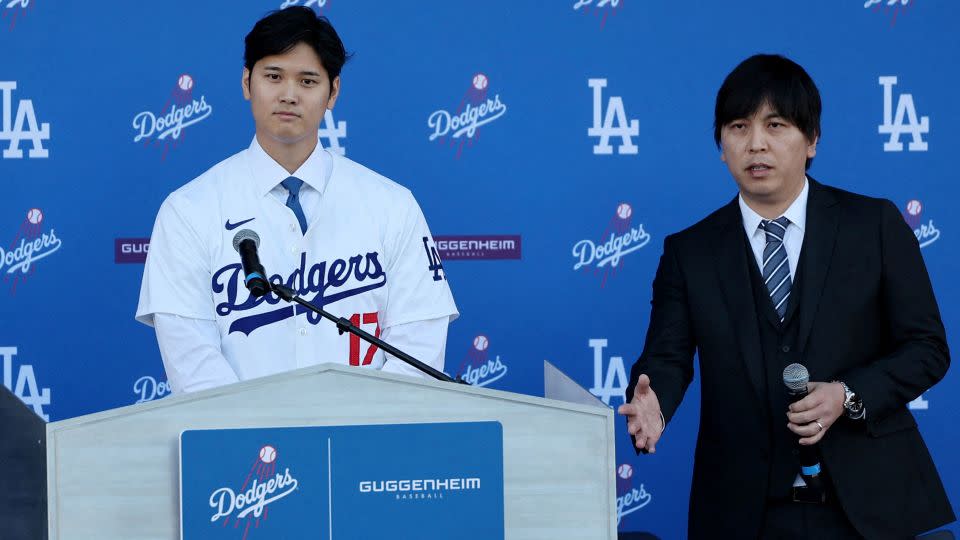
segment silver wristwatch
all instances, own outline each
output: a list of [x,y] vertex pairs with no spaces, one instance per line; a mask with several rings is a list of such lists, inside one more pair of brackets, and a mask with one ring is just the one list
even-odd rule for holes
[[855,419],[860,419],[865,415],[865,411],[862,399],[854,392],[842,381],[836,381],[841,384],[845,393],[845,399],[843,406],[845,410],[845,414],[848,418]]

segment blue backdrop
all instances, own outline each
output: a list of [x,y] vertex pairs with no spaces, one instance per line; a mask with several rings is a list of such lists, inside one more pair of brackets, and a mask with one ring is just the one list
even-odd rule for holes
[[[342,0],[194,2],[70,2],[46,0],[1,0],[0,5],[0,250],[0,357],[4,383],[50,421],[162,397],[167,391],[153,331],[134,321],[145,250],[156,212],[165,195],[251,142],[253,122],[240,88],[244,35],[265,12],[289,4],[308,4],[330,18],[354,57],[344,68],[341,100],[322,128],[322,143],[412,189],[442,245],[447,275],[462,315],[449,329],[447,371],[499,389],[542,396],[542,360],[549,359],[614,407],[622,402],[628,368],[640,352],[649,314],[650,286],[665,235],[688,226],[735,196],[735,187],[711,139],[714,96],[723,78],[739,61],[756,52],[781,52],[808,68],[824,97],[823,136],[811,174],[825,183],[894,201],[917,232],[952,343],[960,326],[954,228],[957,133],[959,44],[956,28],[960,4],[946,0],[900,0],[685,2],[610,0],[427,2]],[[668,539],[683,536],[699,401],[695,384],[653,457],[634,457],[624,430],[617,433],[621,530],[648,530]],[[954,454],[958,380],[956,371],[911,405],[954,501],[960,500],[960,462]]]

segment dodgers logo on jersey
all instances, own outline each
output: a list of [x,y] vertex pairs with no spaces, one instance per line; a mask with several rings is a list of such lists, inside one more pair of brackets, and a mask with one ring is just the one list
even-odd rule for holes
[[628,122],[622,96],[610,96],[607,102],[605,115],[604,115],[602,90],[608,85],[607,78],[590,78],[587,85],[593,89],[593,125],[588,128],[588,137],[599,137],[598,144],[593,146],[593,155],[613,155],[613,147],[609,142],[611,138],[621,138],[621,143],[617,148],[617,153],[621,155],[638,155],[638,149],[633,138],[638,136],[639,130],[638,119],[632,119]]
[[876,13],[883,13],[890,17],[890,25],[894,26],[899,15],[906,12],[913,4],[910,0],[864,0],[863,9],[869,9]]
[[275,446],[267,444],[261,447],[257,458],[249,471],[241,476],[244,480],[236,490],[229,486],[219,487],[212,492],[209,499],[209,506],[214,511],[209,521],[217,527],[226,527],[232,523],[234,528],[242,531],[242,538],[246,539],[252,524],[256,522],[256,529],[265,528],[269,513],[265,511],[267,507],[295,493],[299,485],[299,481],[291,472],[289,468],[279,468],[278,463],[279,453]]
[[488,97],[489,78],[483,73],[476,73],[473,77],[471,83],[456,109],[452,112],[443,109],[437,110],[430,114],[427,123],[432,132],[428,137],[429,141],[439,140],[457,148],[456,153],[456,159],[460,158],[464,145],[472,146],[480,137],[480,127],[495,121],[503,116],[507,111],[507,105],[501,101],[499,94],[495,94],[493,98]]
[[508,365],[501,360],[500,355],[496,355],[492,361],[489,357],[488,350],[490,342],[487,336],[481,334],[475,337],[465,357],[458,370],[456,378],[461,378],[472,386],[486,386],[504,377],[508,371]]
[[621,0],[575,0],[572,7],[573,11],[578,11],[587,15],[592,15],[600,20],[600,28],[603,29],[609,16],[615,14],[619,11]]
[[423,236],[422,240],[428,263],[427,270],[433,273],[433,281],[440,281],[445,280],[445,274],[438,250],[436,246],[428,236]]
[[613,397],[618,400],[618,404],[627,402],[625,394],[629,381],[622,356],[612,356],[607,361],[604,357],[604,350],[608,345],[608,339],[589,339],[588,344],[593,351],[594,375],[594,384],[588,391],[609,406]]
[[922,249],[936,242],[940,237],[940,232],[934,224],[932,219],[926,220],[922,217],[923,205],[919,200],[909,200],[902,215],[913,231]]
[[618,526],[621,522],[623,517],[639,510],[646,506],[651,502],[652,498],[651,494],[646,491],[644,484],[641,483],[638,488],[633,485],[634,468],[628,463],[621,463],[617,469],[617,520]]
[[617,206],[615,213],[598,241],[584,239],[576,242],[572,250],[572,254],[575,260],[573,267],[574,271],[582,269],[588,270],[593,269],[594,275],[601,275],[601,287],[605,286],[606,280],[622,267],[624,257],[637,251],[649,244],[651,237],[644,229],[643,224],[633,225],[632,220],[633,211],[631,205],[627,203],[622,203]]
[[[50,420],[49,414],[44,410],[44,406],[49,406],[51,402],[51,391],[49,387],[41,388],[38,384],[34,366],[30,364],[21,364],[18,368],[14,363],[15,356],[19,353],[17,347],[0,347],[0,359],[2,359],[2,384],[12,392],[28,406],[32,408],[35,413],[46,421]],[[16,377],[14,378],[14,367],[16,367]]]
[[161,159],[165,159],[169,150],[180,144],[185,136],[185,129],[209,118],[213,111],[212,106],[207,103],[203,94],[197,100],[194,95],[195,81],[191,75],[185,73],[180,75],[167,100],[159,112],[143,111],[134,116],[132,126],[136,134],[133,138],[133,142],[142,142],[147,145],[159,146],[163,148]]
[[3,0],[0,3],[0,9],[2,9],[2,18],[9,21],[8,28],[11,32],[15,27],[17,20],[22,18],[27,14],[28,10],[32,11],[35,6],[35,0]]
[[31,142],[31,149],[27,152],[28,159],[40,159],[49,157],[49,150],[43,146],[44,141],[50,141],[50,124],[45,122],[39,124],[32,99],[20,99],[17,103],[14,111],[12,97],[13,91],[17,89],[17,81],[0,81],[0,102],[2,102],[2,125],[0,125],[0,142],[5,141],[9,143],[2,153],[3,159],[22,159],[24,155],[20,147],[21,142],[25,140]]
[[[379,252],[369,252],[344,259],[334,259],[330,261],[321,261],[307,268],[307,253],[301,253],[300,266],[285,278],[277,273],[269,277],[270,283],[281,283],[295,290],[297,294],[320,308],[337,301],[386,286],[387,277],[381,264]],[[265,302],[273,306],[283,301],[273,293],[258,298],[251,296],[243,285],[244,278],[241,263],[226,265],[212,275],[212,291],[218,295],[225,293],[227,297],[215,306],[218,316],[225,317],[232,313],[253,310]],[[281,321],[305,312],[309,323],[317,325],[322,317],[300,306],[283,305],[277,309],[234,319],[229,328],[229,333],[238,332],[249,335],[258,328]],[[245,295],[245,299],[239,303],[241,290]]]
[[912,94],[903,93],[898,96],[895,117],[893,111],[893,88],[898,82],[898,76],[882,76],[877,80],[883,88],[883,123],[878,126],[878,132],[889,136],[883,147],[885,152],[903,152],[903,145],[899,138],[908,133],[912,138],[908,146],[908,152],[923,152],[928,150],[928,143],[923,140],[923,135],[929,133],[929,116],[918,117],[917,112]]
[[33,208],[28,211],[24,220],[6,251],[0,246],[0,272],[3,276],[4,281],[11,284],[11,294],[15,294],[17,285],[25,281],[35,273],[37,262],[54,254],[61,248],[62,244],[54,229],[44,230],[44,213],[38,208]]

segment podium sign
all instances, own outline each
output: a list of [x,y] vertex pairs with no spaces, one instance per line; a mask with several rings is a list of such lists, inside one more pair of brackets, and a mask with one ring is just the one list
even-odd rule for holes
[[310,538],[329,540],[364,538],[456,538],[460,540],[487,540],[504,538],[503,432],[500,422],[409,424],[320,427],[187,430],[180,437],[180,495],[181,536],[183,540]]

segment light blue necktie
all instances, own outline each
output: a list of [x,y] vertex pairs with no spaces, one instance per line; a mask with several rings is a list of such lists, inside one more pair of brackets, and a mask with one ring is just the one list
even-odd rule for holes
[[781,217],[775,220],[762,220],[760,227],[766,232],[766,243],[763,253],[763,278],[766,286],[781,322],[784,320],[791,288],[791,280],[786,249],[783,240],[789,221],[786,217]]
[[286,203],[286,206],[292,210],[299,222],[302,234],[305,234],[308,226],[306,218],[299,199],[299,193],[303,183],[301,179],[291,176],[282,181],[281,184],[289,193]]

